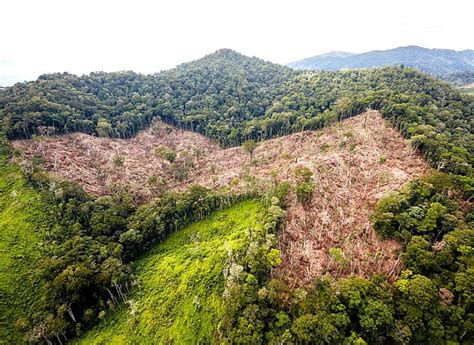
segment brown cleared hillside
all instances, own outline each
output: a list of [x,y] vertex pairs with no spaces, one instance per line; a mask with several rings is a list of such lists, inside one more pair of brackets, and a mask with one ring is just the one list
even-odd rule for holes
[[[142,132],[132,139],[119,139],[101,138],[81,133],[58,136],[39,136],[31,140],[21,140],[12,142],[14,147],[21,150],[23,158],[29,158],[22,161],[25,165],[33,157],[40,158],[42,166],[56,177],[77,182],[88,192],[98,195],[105,195],[109,193],[117,186],[128,191],[142,201],[158,195],[163,188],[158,188],[158,183],[149,183],[150,176],[156,176],[158,180],[169,181],[167,188],[171,186],[176,187],[177,181],[173,177],[173,169],[172,164],[155,153],[156,149],[162,146],[175,150],[178,154],[178,163],[184,161],[184,157],[189,157],[193,165],[199,166],[199,157],[204,154],[209,154],[219,149],[218,145],[214,144],[208,139],[198,134],[192,132],[182,131],[161,122],[157,122],[149,129]],[[114,161],[119,157],[124,162],[119,167]]]
[[[88,191],[103,196],[116,185],[136,193],[137,201],[148,199],[166,189],[182,190],[193,182],[212,188],[228,187],[240,191],[250,188],[266,188],[275,181],[293,181],[295,167],[302,165],[312,169],[317,187],[310,202],[304,206],[297,202],[293,192],[288,197],[288,215],[285,229],[280,235],[283,265],[272,273],[293,285],[311,283],[316,277],[329,272],[336,276],[351,274],[366,276],[380,272],[394,278],[398,274],[401,264],[398,255],[399,244],[394,241],[383,241],[377,238],[370,224],[369,216],[376,202],[385,192],[398,189],[406,182],[427,173],[428,167],[408,146],[399,133],[387,126],[377,111],[371,111],[319,131],[308,131],[266,141],[255,149],[253,163],[241,148],[221,149],[209,140],[195,133],[180,131],[162,123],[156,123],[152,128],[129,140],[97,138],[82,134],[40,138],[13,142],[14,147],[23,151],[23,157],[39,156],[44,162],[44,167],[58,177],[76,181]],[[153,154],[160,144],[172,148],[177,152],[177,161],[173,164]],[[182,180],[173,176],[177,166],[186,171],[188,176]],[[338,260],[329,253],[331,248],[341,248],[344,258]],[[118,166],[113,162],[116,157],[123,157],[123,165]],[[167,183],[162,185],[151,179],[153,175]]]

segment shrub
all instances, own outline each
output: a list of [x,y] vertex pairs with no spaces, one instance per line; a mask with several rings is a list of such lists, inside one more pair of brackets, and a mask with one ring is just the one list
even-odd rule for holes
[[300,166],[295,169],[296,188],[295,190],[298,201],[305,202],[309,201],[315,188],[315,184],[313,180],[313,175],[312,171],[308,168]]

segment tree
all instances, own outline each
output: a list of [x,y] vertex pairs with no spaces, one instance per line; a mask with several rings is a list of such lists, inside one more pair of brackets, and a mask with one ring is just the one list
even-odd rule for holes
[[298,166],[295,170],[294,174],[296,182],[296,190],[295,190],[297,197],[298,201],[302,202],[306,202],[310,199],[315,188],[315,185],[313,179],[313,175],[312,171],[308,168],[303,166]]
[[292,332],[299,341],[300,342],[306,344],[322,344],[337,343],[341,338],[341,334],[331,321],[331,316],[324,312],[317,315],[307,314],[300,317],[295,320],[291,329]]
[[124,161],[123,157],[119,156],[115,156],[113,159],[114,166],[118,168],[118,167],[122,167],[124,163]]
[[171,148],[168,147],[163,145],[159,145],[155,150],[155,154],[156,156],[164,159],[171,163],[174,163],[176,159],[177,155],[176,151]]
[[250,157],[250,161],[252,161],[253,153],[255,149],[256,149],[258,145],[257,144],[254,140],[247,140],[242,144],[242,148],[245,153],[249,154]]
[[101,137],[109,137],[113,135],[113,130],[112,126],[108,120],[106,119],[100,119],[97,124],[96,129],[97,134]]

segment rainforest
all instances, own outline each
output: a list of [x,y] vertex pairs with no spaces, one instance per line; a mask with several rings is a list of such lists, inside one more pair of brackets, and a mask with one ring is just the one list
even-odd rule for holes
[[224,48],[204,57],[155,74],[140,74],[129,71],[76,75],[68,73],[43,74],[36,80],[0,88],[0,344],[24,343],[123,344],[152,343],[193,344],[465,344],[474,343],[474,168],[474,97],[433,76],[405,66],[328,71],[297,70]]

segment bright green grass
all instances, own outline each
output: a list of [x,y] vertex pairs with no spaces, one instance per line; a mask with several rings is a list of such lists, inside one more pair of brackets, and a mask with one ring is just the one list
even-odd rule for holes
[[40,285],[36,271],[41,254],[39,245],[43,231],[48,224],[46,207],[42,202],[39,193],[26,186],[24,181],[17,167],[5,164],[3,157],[0,157],[0,344],[10,344],[23,342],[23,336],[15,326],[17,320],[31,314],[37,306],[40,295],[39,291]]
[[87,344],[207,344],[216,342],[215,333],[219,318],[222,312],[222,295],[224,287],[223,271],[229,251],[243,246],[247,239],[248,229],[259,227],[260,204],[254,200],[239,203],[228,209],[215,213],[206,220],[195,223],[173,234],[163,243],[159,245],[148,255],[137,261],[136,269],[141,285],[130,298],[138,304],[137,321],[133,324],[129,306],[125,307],[109,316],[96,328],[88,332],[78,343]]

